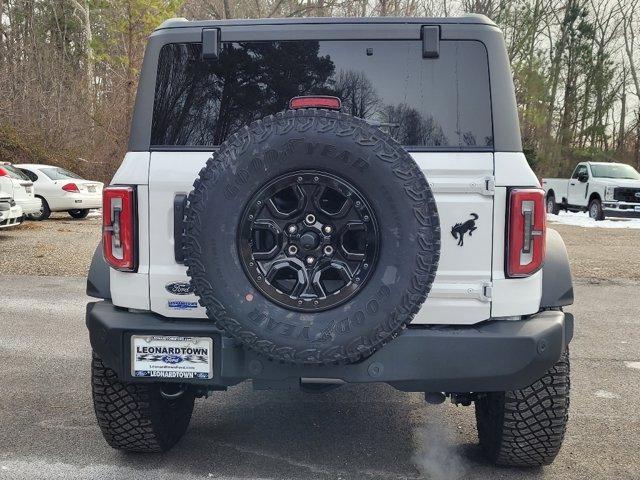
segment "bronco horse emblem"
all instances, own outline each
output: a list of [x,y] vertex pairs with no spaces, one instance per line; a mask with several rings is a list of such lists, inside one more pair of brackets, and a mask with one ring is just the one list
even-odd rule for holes
[[464,246],[464,236],[466,232],[471,236],[473,231],[477,229],[475,222],[479,217],[476,213],[472,213],[469,215],[473,218],[468,220],[463,223],[457,223],[452,227],[451,232],[452,236],[458,240],[457,246]]

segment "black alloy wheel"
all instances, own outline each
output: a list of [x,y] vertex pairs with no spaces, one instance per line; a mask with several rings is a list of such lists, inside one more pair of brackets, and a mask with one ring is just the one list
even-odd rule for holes
[[272,301],[291,310],[310,312],[317,312],[337,306],[355,295],[366,283],[375,267],[380,240],[376,216],[366,199],[353,185],[335,175],[319,171],[293,171],[270,181],[250,199],[241,217],[238,242],[239,254],[245,271],[256,288]]

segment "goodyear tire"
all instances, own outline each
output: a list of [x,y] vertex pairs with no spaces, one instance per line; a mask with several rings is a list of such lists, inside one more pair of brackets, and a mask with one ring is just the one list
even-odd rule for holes
[[[315,365],[356,362],[367,357],[402,332],[427,297],[436,273],[440,250],[440,227],[435,201],[425,177],[408,153],[386,134],[362,120],[336,112],[308,109],[284,112],[258,120],[230,137],[205,165],[195,182],[185,212],[185,260],[194,290],[210,319],[246,346],[274,360]],[[276,251],[274,259],[261,260],[265,257]]]
[[113,370],[105,366],[100,358],[93,352],[92,363],[92,394],[95,413],[103,436],[109,445],[115,449],[136,452],[161,452],[170,449],[185,433],[190,421],[194,405],[195,394],[191,390],[176,391],[180,384],[168,384],[164,385],[156,383],[134,384],[125,384],[120,381]]
[[568,420],[570,397],[570,363],[568,350],[566,350],[556,364],[546,372],[544,376],[529,386],[519,390],[484,394],[475,403],[477,426],[480,445],[488,459],[501,466],[536,467],[552,463],[561,448]]

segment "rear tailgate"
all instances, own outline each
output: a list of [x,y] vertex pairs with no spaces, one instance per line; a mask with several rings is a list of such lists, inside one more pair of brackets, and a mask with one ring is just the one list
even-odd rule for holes
[[[413,324],[472,324],[489,318],[491,307],[490,295],[493,235],[493,153],[414,153],[413,157],[425,173],[434,192],[440,217],[442,235],[440,264],[434,285],[427,301],[414,320]],[[149,182],[149,202],[155,212],[150,217],[149,233],[150,259],[149,281],[151,310],[165,316],[182,317],[205,317],[204,308],[194,306],[198,299],[192,294],[182,291],[178,294],[170,292],[172,284],[188,283],[185,266],[176,262],[174,254],[174,201],[177,195],[188,193],[192,188],[193,181],[210,156],[210,152],[152,152]],[[451,233],[457,224],[463,225],[471,219],[476,228],[470,232],[464,228],[457,228],[457,238]],[[180,159],[180,168],[176,168],[176,157]],[[230,215],[239,214],[241,205],[236,212],[229,212]],[[459,246],[461,231],[463,236],[463,244]]]
[[17,203],[30,200],[34,198],[34,189],[32,181],[28,181],[13,179],[14,191],[14,198]]

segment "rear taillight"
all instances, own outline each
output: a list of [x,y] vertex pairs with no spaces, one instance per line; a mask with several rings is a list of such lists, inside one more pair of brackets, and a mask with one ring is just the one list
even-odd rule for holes
[[74,183],[69,183],[62,186],[62,188],[63,190],[69,192],[77,193],[80,191],[79,190],[78,186]]
[[545,212],[544,191],[540,189],[514,189],[510,191],[507,248],[507,260],[506,264],[508,277],[524,277],[529,276],[539,270],[542,266],[545,254],[546,218]]
[[320,95],[318,96],[300,96],[292,98],[289,103],[289,108],[293,109],[310,108],[320,108],[336,110],[340,110],[341,106],[341,101],[338,97],[330,96],[324,96]]
[[137,267],[137,260],[135,240],[135,191],[133,187],[108,187],[103,190],[103,250],[105,261],[114,268],[121,271],[135,271]]
[[8,176],[8,174],[6,170],[4,168],[0,167],[0,177],[4,176]]

